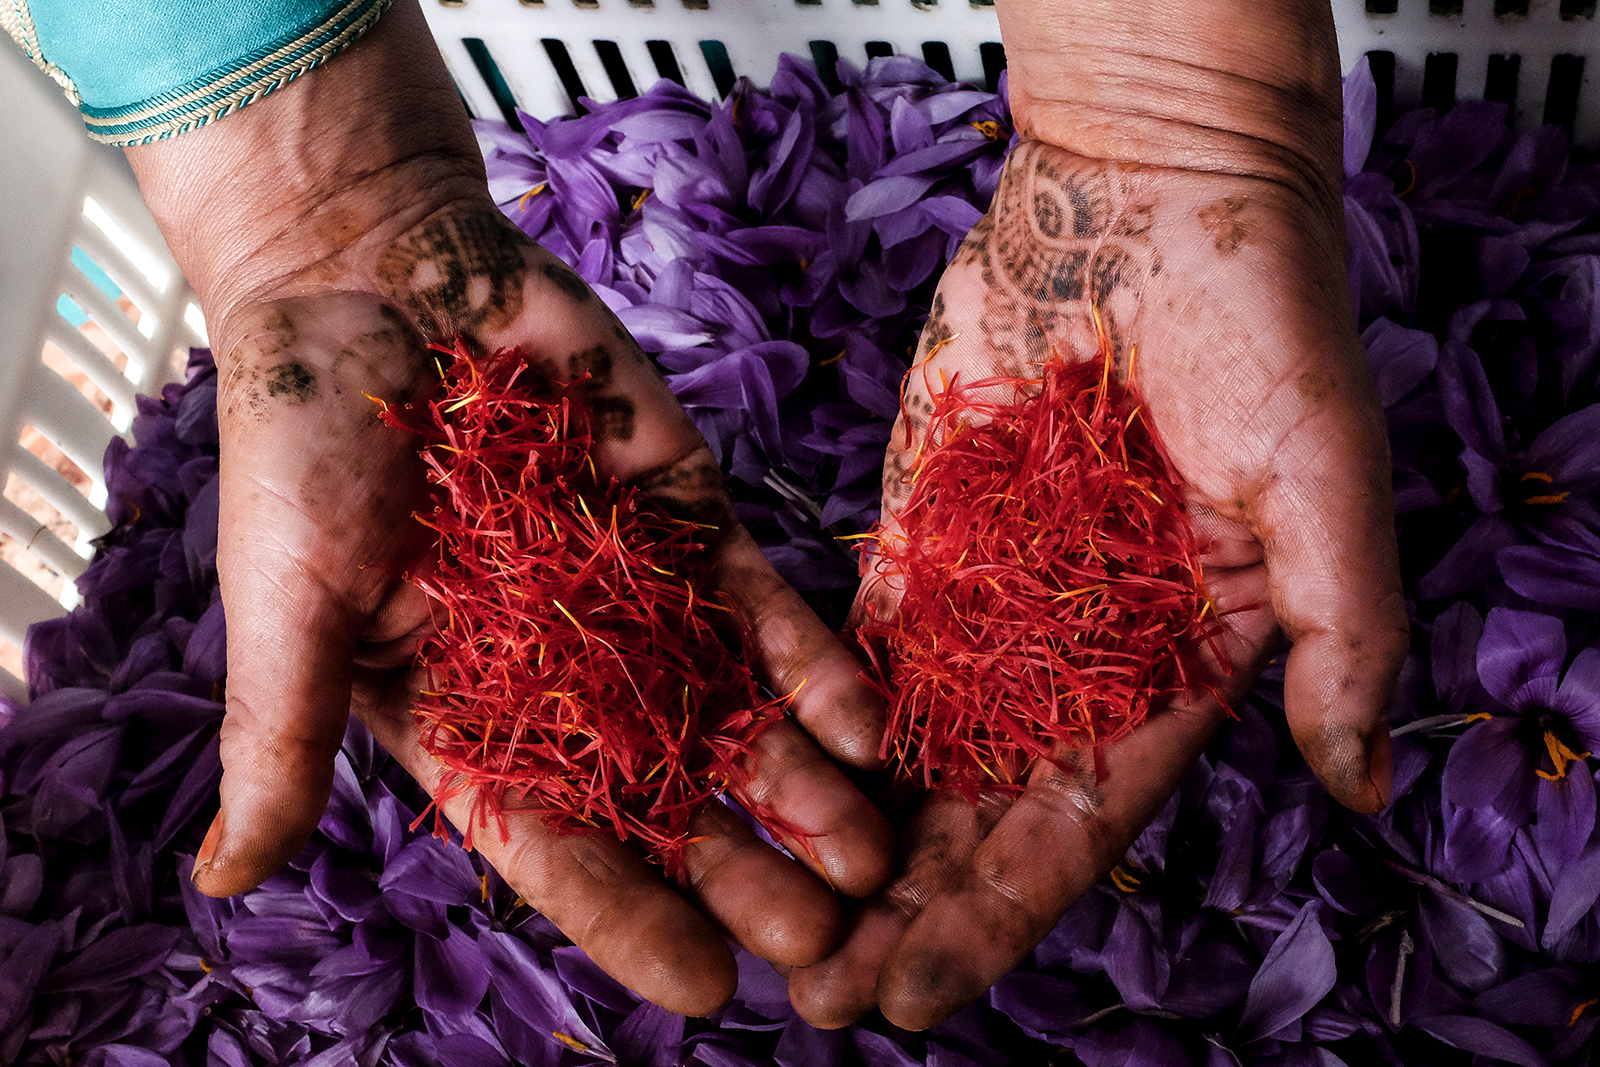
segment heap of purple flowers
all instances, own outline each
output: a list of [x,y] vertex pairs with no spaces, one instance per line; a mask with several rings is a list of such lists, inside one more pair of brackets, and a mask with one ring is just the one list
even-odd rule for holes
[[[1595,753],[1600,751],[1600,308],[1600,169],[1575,164],[1559,128],[1510,133],[1503,106],[1465,101],[1444,115],[1414,110],[1379,131],[1373,82],[1363,65],[1345,82],[1350,284],[1393,437],[1401,546],[1415,640],[1393,709],[1396,803],[1374,818],[1330,806],[1281,725],[1281,676],[1269,672],[1127,856],[988,997],[923,1035],[897,1031],[876,1015],[845,1031],[817,1031],[793,1016],[780,977],[743,953],[736,1000],[708,1020],[674,1017],[618,987],[469,852],[409,828],[426,798],[357,725],[347,735],[328,812],[307,850],[257,890],[223,902],[198,896],[186,876],[214,806],[225,638],[216,584],[216,383],[209,356],[197,352],[187,383],[141,402],[135,449],[114,440],[106,458],[114,528],[82,581],[83,607],[29,636],[30,706],[0,709],[0,1064],[665,1065],[1136,1064],[1592,1063],[1600,1014],[1600,836],[1596,831]],[[841,71],[842,93],[830,94],[807,66],[785,61],[769,91],[742,85],[721,106],[666,85],[571,120],[480,125],[493,191],[511,219],[582,272],[658,361],[722,461],[744,517],[785,575],[829,609],[848,599],[856,568],[835,537],[871,524],[898,386],[942,265],[989,200],[1011,133],[1003,96],[947,83],[919,62],[897,57]]]

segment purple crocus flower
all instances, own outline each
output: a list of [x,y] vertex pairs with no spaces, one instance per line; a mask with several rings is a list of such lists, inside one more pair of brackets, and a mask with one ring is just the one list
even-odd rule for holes
[[[1494,572],[1499,551],[1533,542],[1580,555],[1600,549],[1600,510],[1596,509],[1593,492],[1600,483],[1600,404],[1587,406],[1552,422],[1525,444],[1508,439],[1499,407],[1478,355],[1460,341],[1451,340],[1442,347],[1439,359],[1440,394],[1447,418],[1465,446],[1459,457],[1466,473],[1465,490],[1479,514],[1470,527],[1419,584],[1423,597],[1434,598],[1455,594],[1486,581]],[[1570,599],[1531,580],[1526,583],[1526,592],[1548,603],[1565,604]],[[1473,316],[1467,315],[1453,330],[1463,332]],[[1600,575],[1600,560],[1589,568]]]
[[1444,769],[1443,793],[1446,809],[1446,855],[1459,876],[1472,881],[1498,871],[1507,862],[1511,833],[1537,813],[1533,834],[1544,861],[1557,871],[1578,857],[1595,831],[1595,777],[1587,758],[1600,747],[1600,649],[1586,647],[1569,659],[1565,626],[1559,618],[1536,612],[1494,607],[1487,616],[1475,659],[1484,690],[1499,703],[1453,745]]

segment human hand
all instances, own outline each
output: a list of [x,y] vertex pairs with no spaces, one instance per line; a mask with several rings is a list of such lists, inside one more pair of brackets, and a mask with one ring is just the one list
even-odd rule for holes
[[[724,933],[779,964],[811,963],[834,945],[842,920],[833,891],[869,894],[888,876],[888,826],[832,761],[868,766],[876,760],[881,709],[850,654],[779,578],[731,514],[715,459],[642,352],[579,277],[508,224],[489,200],[473,138],[414,5],[398,4],[366,38],[325,68],[215,125],[174,141],[130,151],[147,197],[206,310],[219,363],[222,509],[218,564],[230,631],[221,810],[197,858],[196,885],[215,896],[243,892],[277,869],[305,843],[327,804],[335,754],[351,708],[429,791],[438,790],[441,770],[422,749],[409,705],[412,657],[429,624],[427,601],[402,576],[429,552],[428,532],[410,517],[428,497],[414,437],[382,425],[369,395],[397,403],[424,397],[439,381],[426,341],[465,338],[486,349],[519,345],[572,374],[588,373],[597,467],[663,502],[716,522],[721,532],[711,546],[712,582],[743,613],[753,665],[776,693],[797,692],[789,718],[770,727],[757,742],[751,798],[806,836],[797,865],[763,843],[729,809],[709,804],[684,857],[688,888],[682,896],[614,838],[555,836],[532,811],[508,815],[509,838],[480,833],[478,846],[510,883],[623,983],[676,1012],[707,1013],[731,995],[737,976]],[[463,827],[473,804],[471,794],[444,804],[445,815]]]
[[[1311,766],[1337,800],[1368,812],[1387,802],[1390,770],[1384,705],[1407,648],[1406,623],[1393,536],[1385,429],[1351,315],[1342,260],[1336,77],[1329,112],[1309,108],[1296,129],[1264,144],[1275,128],[1259,106],[1198,123],[1191,97],[1151,98],[1161,79],[1202,81],[1191,66],[1144,63],[1154,83],[1139,85],[1140,62],[1098,40],[1083,66],[1121,71],[1122,100],[1099,84],[1088,107],[1061,83],[1091,76],[1050,41],[1045,4],[1000,9],[1010,47],[1013,109],[1023,140],[1006,164],[994,203],[942,278],[887,457],[883,509],[892,530],[926,426],[930,383],[1026,375],[1053,350],[1068,358],[1089,359],[1099,343],[1090,308],[1098,308],[1124,375],[1133,346],[1146,409],[1184,483],[1186,505],[1202,545],[1207,588],[1221,616],[1221,648],[1235,670],[1217,685],[1225,700],[1243,693],[1280,626],[1296,643],[1287,663],[1286,702],[1290,728]],[[955,794],[933,793],[901,833],[902,868],[892,885],[858,913],[843,948],[822,963],[791,972],[790,993],[801,1013],[818,1025],[841,1026],[877,1005],[894,1024],[926,1028],[979,994],[1024,957],[1075,899],[1116,864],[1226,717],[1211,695],[1194,691],[1175,698],[1126,739],[1089,758],[1072,753],[1034,768],[1020,797],[985,796],[976,807]],[[857,605],[885,618],[898,600],[893,575],[876,569],[864,582]],[[1146,59],[1158,49],[1126,27]],[[1317,68],[1302,102],[1316,104]]]

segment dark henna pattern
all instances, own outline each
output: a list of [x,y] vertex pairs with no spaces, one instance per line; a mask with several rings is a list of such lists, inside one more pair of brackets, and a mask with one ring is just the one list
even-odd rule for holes
[[589,286],[574,270],[561,261],[555,261],[544,265],[541,272],[564,293],[578,303],[584,303],[592,293]]
[[[1024,374],[1054,348],[1084,355],[1093,350],[1091,309],[1098,309],[1118,358],[1126,348],[1119,319],[1132,316],[1145,280],[1159,268],[1147,247],[1157,205],[1137,196],[1137,172],[1112,165],[1068,167],[1048,151],[1023,145],[1006,166],[991,211],[970,234],[955,262],[979,268],[985,296],[980,326],[1001,372]],[[924,351],[949,332],[937,310],[929,325],[939,333],[924,336]]]
[[1207,233],[1213,237],[1214,249],[1224,255],[1234,255],[1250,237],[1251,228],[1247,220],[1242,217],[1249,203],[1248,198],[1241,196],[1229,196],[1200,208],[1197,217]]
[[525,243],[504,217],[492,209],[471,208],[434,215],[382,257],[374,269],[379,280],[391,289],[391,296],[411,308],[425,332],[448,340],[480,329],[499,330],[507,328],[521,311],[524,303],[523,281],[527,266],[524,256]]
[[720,529],[731,529],[737,522],[724,487],[722,471],[718,465],[708,458],[701,456],[689,460],[647,472],[637,479],[638,488],[664,511],[681,519]]
[[318,394],[317,378],[313,372],[301,363],[290,361],[270,367],[266,372],[267,377],[266,388],[269,397],[287,396],[292,402],[303,404],[315,399]]

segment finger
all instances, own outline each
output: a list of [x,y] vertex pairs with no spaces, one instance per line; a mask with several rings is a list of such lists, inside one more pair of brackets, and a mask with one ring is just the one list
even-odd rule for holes
[[733,938],[751,952],[778,965],[800,966],[818,961],[837,944],[844,921],[838,899],[821,880],[757,837],[732,810],[713,800],[697,814],[689,829],[699,839],[685,849],[684,862],[689,886],[704,911],[723,926]]
[[200,890],[217,896],[243,892],[279,868],[303,846],[325,808],[337,749],[347,721],[352,651],[365,619],[399,578],[397,561],[413,546],[415,525],[408,518],[420,483],[413,445],[377,421],[363,391],[398,392],[401,387],[370,369],[411,362],[411,338],[385,318],[376,302],[339,299],[311,307],[268,309],[230,350],[221,384],[221,516],[218,567],[229,626],[226,714],[221,734],[221,810],[206,839],[193,877]]
[[882,701],[869,684],[858,660],[774,570],[748,532],[741,527],[731,532],[717,547],[712,580],[715,587],[731,599],[741,618],[753,654],[773,692],[794,696],[789,711],[815,740],[836,759],[863,770],[881,767],[880,753],[885,713]]
[[1275,460],[1278,469],[1296,473],[1267,485],[1246,510],[1249,523],[1264,547],[1275,615],[1294,644],[1286,665],[1285,697],[1289,726],[1308,763],[1335,799],[1355,810],[1373,812],[1389,801],[1391,778],[1388,731],[1384,710],[1410,643],[1394,534],[1386,433],[1365,367],[1330,359],[1327,380],[1315,384],[1334,398],[1311,413],[1285,440]]
[[[606,972],[636,993],[673,1012],[696,1016],[710,1014],[730,998],[737,984],[737,968],[720,932],[700,911],[664,883],[657,872],[614,837],[602,834],[560,837],[547,828],[536,810],[506,811],[504,839],[493,825],[475,835],[475,844],[487,862],[533,907],[550,919]],[[444,770],[421,746],[409,699],[412,683],[403,676],[378,693],[359,686],[353,709],[377,739],[432,796],[438,793]],[[465,827],[474,816],[472,796],[460,794],[439,807],[454,826]]]
[[853,1023],[876,1006],[881,968],[927,901],[956,887],[972,854],[1009,803],[1010,799],[988,794],[978,806],[951,792],[931,795],[903,833],[901,843],[906,859],[904,868],[884,891],[863,906],[852,918],[844,943],[828,958],[812,966],[794,969],[789,976],[789,994],[794,1007],[806,1021],[821,1028],[837,1028]]
[[754,744],[755,773],[740,799],[799,861],[827,881],[828,886],[847,896],[864,897],[878,890],[887,881],[892,869],[893,834],[885,817],[795,724],[786,720],[771,724]]
[[976,848],[957,887],[932,897],[912,922],[884,965],[878,987],[879,1007],[893,1024],[916,1031],[936,1024],[979,995],[1019,963],[1077,898],[1114,866],[1179,783],[1224,717],[1214,700],[1182,704],[1153,717],[1122,742],[1102,750],[1099,763],[1086,753],[1075,754],[1077,769],[1071,773],[1047,762],[1037,765],[1023,794]]

